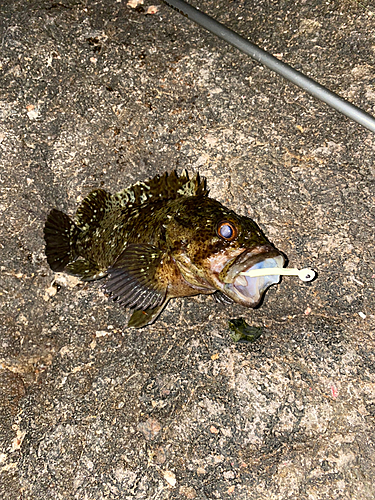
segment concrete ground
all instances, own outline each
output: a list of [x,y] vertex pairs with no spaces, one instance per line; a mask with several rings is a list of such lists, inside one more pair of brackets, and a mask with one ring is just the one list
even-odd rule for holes
[[[8,500],[195,499],[281,500],[370,499],[375,498],[375,373],[374,295],[375,135],[311,97],[162,4],[148,0],[136,9],[119,0],[3,0],[0,10],[0,205],[1,327],[0,360],[0,497]],[[262,307],[253,311],[237,306],[222,306],[209,297],[174,300],[155,324],[141,330],[126,329],[128,313],[103,295],[98,284],[83,284],[65,275],[54,275],[44,257],[43,225],[47,213],[53,206],[73,214],[79,201],[93,188],[102,187],[113,192],[162,172],[185,169],[206,175],[212,196],[239,213],[252,216],[276,246],[288,256],[290,267],[313,267],[320,275],[310,286],[290,277],[268,291]],[[371,0],[210,0],[195,2],[202,10],[370,113],[375,114],[375,9]],[[235,344],[230,337],[228,319],[243,316],[251,325],[264,326],[264,334],[253,344]]]

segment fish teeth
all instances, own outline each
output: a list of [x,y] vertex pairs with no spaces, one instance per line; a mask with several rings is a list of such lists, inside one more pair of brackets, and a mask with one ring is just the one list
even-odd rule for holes
[[236,284],[240,286],[246,287],[248,284],[246,277],[243,275],[238,275],[235,280]]

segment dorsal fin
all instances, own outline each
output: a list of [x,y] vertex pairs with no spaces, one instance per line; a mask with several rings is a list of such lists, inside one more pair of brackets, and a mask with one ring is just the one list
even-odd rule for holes
[[84,230],[88,227],[92,228],[98,226],[104,217],[106,213],[112,206],[112,195],[104,190],[100,189],[97,189],[89,193],[78,208],[75,217],[76,224],[80,229]]
[[75,220],[76,225],[82,230],[98,227],[108,211],[139,206],[149,201],[173,200],[183,196],[207,196],[209,192],[206,187],[206,180],[197,173],[190,179],[185,169],[179,177],[174,169],[169,175],[167,172],[160,176],[158,175],[144,182],[139,182],[113,195],[102,189],[97,189],[93,191],[83,200],[76,213]]
[[179,177],[174,169],[169,175],[167,172],[160,176],[158,175],[144,182],[139,182],[119,192],[112,196],[112,201],[122,207],[138,206],[148,201],[172,200],[184,196],[207,196],[209,191],[207,190],[205,178],[201,178],[197,172],[190,180],[186,170],[185,169]]

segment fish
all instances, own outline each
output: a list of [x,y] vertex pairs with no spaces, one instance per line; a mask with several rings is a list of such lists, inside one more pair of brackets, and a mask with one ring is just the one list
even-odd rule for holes
[[48,264],[54,272],[64,272],[86,281],[105,279],[103,289],[110,298],[133,311],[127,326],[135,328],[141,328],[154,322],[170,299],[212,293],[219,303],[240,303],[243,307],[254,308],[260,303],[265,292],[270,286],[280,282],[280,275],[252,277],[240,274],[255,269],[282,268],[286,262],[286,257],[269,241],[256,223],[250,218],[236,213],[209,196],[206,179],[197,173],[190,176],[186,170],[179,174],[174,170],[154,177],[144,182],[138,182],[113,195],[103,189],[97,189],[89,193],[79,205],[73,218],[54,207],[49,213],[44,226],[45,251]]

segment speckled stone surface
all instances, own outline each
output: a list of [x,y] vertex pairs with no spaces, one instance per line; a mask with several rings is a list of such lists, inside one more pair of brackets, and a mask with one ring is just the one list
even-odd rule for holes
[[[375,377],[374,373],[375,201],[375,135],[275,75],[161,3],[148,15],[151,0],[136,8],[116,0],[80,1],[4,0],[0,8],[0,307],[0,497],[8,500],[195,499],[283,500],[368,499],[375,498]],[[222,306],[209,297],[173,300],[155,324],[138,331],[125,328],[128,313],[102,295],[99,284],[83,284],[71,277],[51,273],[44,256],[43,225],[48,209],[55,207],[73,214],[79,201],[93,188],[102,187],[113,192],[134,182],[174,168],[206,175],[212,196],[238,212],[253,217],[276,246],[288,256],[290,267],[314,267],[319,277],[309,286],[290,276],[268,291],[262,307],[254,311],[235,306]],[[194,5],[367,111],[375,115],[375,10],[371,1],[342,0],[250,1],[207,0]],[[264,326],[264,334],[253,344],[233,344],[227,320],[242,316],[253,326]]]

